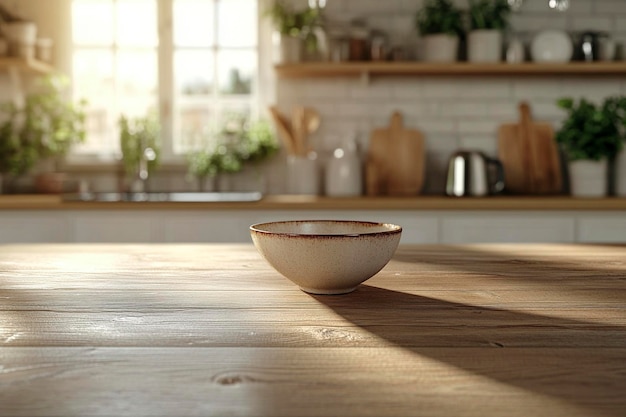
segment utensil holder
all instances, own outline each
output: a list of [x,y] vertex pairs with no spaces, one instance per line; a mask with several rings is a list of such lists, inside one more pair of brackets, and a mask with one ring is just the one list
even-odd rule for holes
[[316,152],[309,152],[306,156],[294,155],[288,155],[287,160],[287,190],[289,194],[312,195],[318,195],[320,191],[320,174]]

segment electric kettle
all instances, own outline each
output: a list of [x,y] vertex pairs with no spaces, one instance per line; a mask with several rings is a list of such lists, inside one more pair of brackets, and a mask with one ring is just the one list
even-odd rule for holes
[[500,193],[504,188],[504,171],[502,163],[498,160],[487,156],[483,153],[479,151],[465,150],[459,150],[452,155],[449,161],[446,185],[446,195],[460,197],[465,196],[485,196]]

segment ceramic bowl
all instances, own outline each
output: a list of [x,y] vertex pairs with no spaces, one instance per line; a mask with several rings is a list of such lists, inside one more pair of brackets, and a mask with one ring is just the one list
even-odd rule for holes
[[257,249],[271,266],[306,292],[316,294],[342,294],[351,292],[360,284],[376,274],[389,262],[400,242],[402,228],[398,225],[370,222],[334,220],[303,220],[301,221],[283,221],[257,224],[250,226],[251,237]]

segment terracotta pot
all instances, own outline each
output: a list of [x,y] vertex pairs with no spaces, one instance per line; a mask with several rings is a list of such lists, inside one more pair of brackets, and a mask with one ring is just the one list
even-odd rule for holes
[[59,194],[65,192],[66,185],[67,181],[67,174],[63,173],[53,172],[49,172],[45,173],[39,174],[35,177],[35,187],[36,191],[40,193],[53,194]]

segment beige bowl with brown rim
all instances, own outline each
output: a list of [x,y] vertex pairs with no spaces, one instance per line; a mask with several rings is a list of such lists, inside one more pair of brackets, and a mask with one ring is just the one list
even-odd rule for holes
[[282,221],[257,224],[250,226],[251,237],[257,249],[273,268],[300,287],[305,292],[316,294],[342,294],[351,292],[360,284],[375,275],[389,262],[400,242],[402,227],[392,224],[357,221],[333,220],[303,220],[299,221]]

